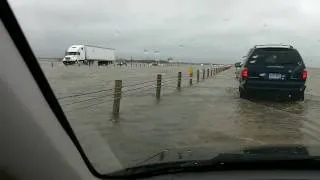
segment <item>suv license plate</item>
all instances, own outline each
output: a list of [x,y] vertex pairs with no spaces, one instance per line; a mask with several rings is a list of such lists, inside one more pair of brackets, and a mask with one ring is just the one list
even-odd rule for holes
[[282,78],[282,75],[278,73],[269,73],[269,79],[273,79],[277,80]]

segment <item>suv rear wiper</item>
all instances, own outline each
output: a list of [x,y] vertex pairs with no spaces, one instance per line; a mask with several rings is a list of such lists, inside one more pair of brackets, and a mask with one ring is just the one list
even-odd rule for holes
[[109,177],[118,178],[130,178],[147,177],[156,175],[177,173],[186,172],[197,172],[212,171],[235,170],[251,170],[274,169],[320,169],[320,157],[316,156],[310,156],[307,154],[299,154],[295,155],[291,154],[287,155],[283,154],[255,154],[239,153],[241,154],[233,153],[226,153],[224,154],[220,154],[216,157],[212,159],[206,160],[197,160],[181,161],[164,163],[145,165],[129,168],[124,169],[119,171],[108,174]]

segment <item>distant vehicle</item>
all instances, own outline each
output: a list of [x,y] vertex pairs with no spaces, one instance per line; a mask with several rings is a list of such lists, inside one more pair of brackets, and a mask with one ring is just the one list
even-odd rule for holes
[[123,65],[127,66],[127,63],[125,61],[121,61],[116,64],[119,66],[123,66]]
[[159,64],[155,62],[148,64],[151,66],[158,66]]
[[255,45],[249,52],[243,64],[240,66],[241,63],[235,64],[239,68],[241,73],[239,77],[239,90],[241,98],[247,98],[251,93],[255,91],[264,92],[272,92],[280,94],[284,93],[286,95],[290,98],[294,100],[304,100],[305,83],[308,75],[304,62],[297,50],[290,45]]
[[115,60],[115,50],[110,48],[106,48],[94,46],[86,45],[71,45],[67,50],[64,57],[62,62],[66,65],[78,63],[88,64],[92,64],[96,61],[98,65],[104,65],[112,64]]

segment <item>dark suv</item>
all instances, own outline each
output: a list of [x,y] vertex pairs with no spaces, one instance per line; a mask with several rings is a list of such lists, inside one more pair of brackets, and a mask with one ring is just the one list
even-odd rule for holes
[[240,98],[246,98],[254,91],[259,93],[272,92],[279,94],[284,94],[288,97],[294,100],[304,100],[305,83],[308,75],[306,69],[305,65],[300,55],[296,49],[289,45],[255,45],[249,52],[241,66],[239,80],[240,84],[239,86]]

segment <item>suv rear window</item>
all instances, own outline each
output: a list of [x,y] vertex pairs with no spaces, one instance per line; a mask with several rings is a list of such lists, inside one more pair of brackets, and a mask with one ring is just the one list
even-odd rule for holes
[[248,65],[258,64],[261,65],[275,65],[294,64],[303,64],[302,59],[298,52],[294,49],[280,48],[259,48],[254,50],[254,51],[250,56],[247,62]]

